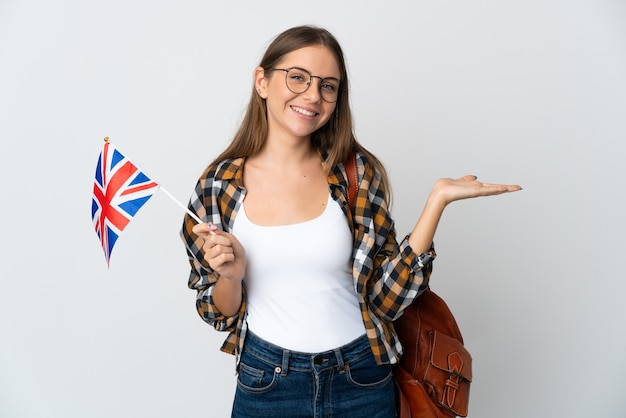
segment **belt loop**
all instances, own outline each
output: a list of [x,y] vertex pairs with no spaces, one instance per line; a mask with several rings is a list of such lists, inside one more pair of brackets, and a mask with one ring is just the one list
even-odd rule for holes
[[288,350],[283,350],[283,354],[281,368],[281,376],[283,377],[287,376],[289,364],[290,355],[290,351]]
[[343,374],[347,368],[348,367],[344,364],[344,360],[340,349],[337,349],[333,350],[336,356],[337,362],[337,366],[340,373]]

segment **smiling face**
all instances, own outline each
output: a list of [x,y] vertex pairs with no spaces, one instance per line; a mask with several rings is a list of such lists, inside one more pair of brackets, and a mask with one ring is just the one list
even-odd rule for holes
[[255,75],[255,83],[260,95],[266,99],[268,127],[268,139],[275,137],[292,138],[310,138],[311,134],[324,125],[330,118],[335,109],[336,103],[329,103],[323,100],[320,93],[320,78],[333,78],[340,79],[340,70],[334,55],[331,50],[323,46],[308,46],[293,51],[285,55],[274,68],[286,69],[296,67],[307,70],[312,76],[311,85],[305,92],[297,94],[290,91],[285,82],[286,72],[278,70],[270,71],[257,68]]

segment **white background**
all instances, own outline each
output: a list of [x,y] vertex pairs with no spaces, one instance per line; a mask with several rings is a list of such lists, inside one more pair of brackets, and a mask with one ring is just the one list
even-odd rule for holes
[[521,193],[454,203],[446,212],[436,238],[438,252],[432,284],[454,311],[475,362],[469,416],[473,418],[588,417],[621,418],[626,416],[626,321],[624,261],[625,250],[624,153],[626,137],[626,3],[620,0],[541,0],[236,2],[200,0],[155,1],[0,0],[0,188],[2,205],[0,223],[0,417],[120,418],[228,417],[235,383],[234,358],[218,351],[224,336],[203,323],[195,312],[193,292],[187,288],[187,259],[178,235],[183,213],[166,195],[158,191],[121,236],[108,269],[90,220],[91,193],[96,160],[105,135],[145,171],[185,203],[202,169],[231,139],[249,96],[253,70],[272,37],[292,25],[311,23],[329,28],[342,43],[349,68],[357,138],[387,163],[395,193],[394,212],[400,237],[411,229],[436,178],[473,173],[485,181],[519,183],[525,188]]

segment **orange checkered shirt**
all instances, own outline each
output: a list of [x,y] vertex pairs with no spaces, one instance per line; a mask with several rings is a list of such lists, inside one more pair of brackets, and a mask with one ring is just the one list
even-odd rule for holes
[[[390,215],[381,185],[381,176],[362,154],[357,154],[357,166],[359,185],[353,213],[346,198],[348,184],[344,166],[340,163],[332,169],[328,177],[329,190],[344,212],[353,233],[353,277],[362,316],[372,351],[378,364],[397,363],[402,353],[402,348],[393,327],[393,322],[428,285],[433,260],[436,256],[434,249],[420,255],[414,254],[408,243],[408,236],[398,243],[393,221]],[[203,240],[191,231],[196,222],[187,214],[180,234],[185,244],[191,268],[188,285],[192,289],[197,291],[196,305],[199,316],[217,330],[229,332],[221,351],[240,356],[247,330],[246,315],[245,278],[243,289],[243,302],[237,314],[230,317],[223,316],[214,305],[212,295],[213,286],[220,277],[203,258],[202,248]],[[232,231],[236,217],[245,197],[245,188],[243,184],[243,158],[226,160],[206,169],[198,181],[189,203],[189,209],[205,222],[210,222],[228,232]]]

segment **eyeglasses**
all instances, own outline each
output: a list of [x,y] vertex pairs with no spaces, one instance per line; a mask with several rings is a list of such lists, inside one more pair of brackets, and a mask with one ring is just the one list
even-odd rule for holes
[[323,100],[329,103],[337,102],[340,89],[340,80],[334,77],[322,78],[318,76],[313,76],[307,71],[301,68],[295,67],[286,69],[276,68],[269,69],[269,71],[284,71],[286,76],[285,79],[288,89],[295,94],[301,94],[308,90],[311,84],[312,78],[317,78],[320,80],[319,87],[321,96]]

